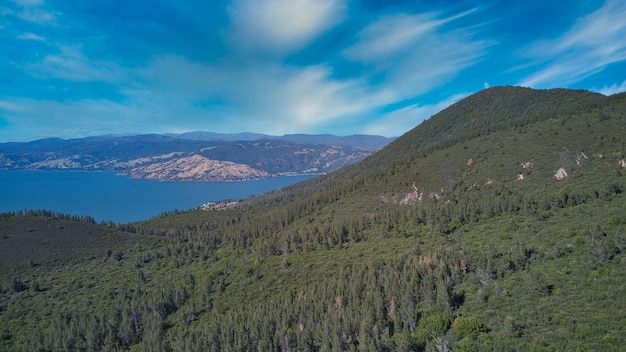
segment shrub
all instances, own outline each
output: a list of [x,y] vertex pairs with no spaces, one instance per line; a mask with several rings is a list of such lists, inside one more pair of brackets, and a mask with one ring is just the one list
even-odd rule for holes
[[436,337],[444,336],[449,328],[450,327],[450,323],[449,319],[442,314],[438,312],[424,316],[421,320],[420,318],[417,331],[417,338],[420,343],[426,344]]
[[488,330],[484,323],[479,319],[475,317],[463,317],[461,316],[456,318],[452,325],[452,331],[460,340],[467,336],[472,338],[477,337],[480,333],[484,333],[488,331]]

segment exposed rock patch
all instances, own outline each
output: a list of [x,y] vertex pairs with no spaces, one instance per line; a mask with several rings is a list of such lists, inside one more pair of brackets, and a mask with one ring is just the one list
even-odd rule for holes
[[557,180],[561,180],[569,176],[566,170],[562,167],[558,169],[554,175],[554,176]]
[[406,205],[415,204],[422,201],[423,195],[423,193],[420,193],[414,182],[413,187],[413,192],[407,193],[404,198],[399,200],[398,204],[402,205]]
[[121,168],[130,168],[137,167],[141,165],[151,163],[156,161],[163,160],[171,159],[180,155],[185,154],[182,152],[174,152],[165,154],[148,157],[134,159],[124,162],[118,162],[114,167]]
[[72,157],[63,158],[48,160],[32,163],[27,169],[77,169],[81,167],[81,163],[77,161]]
[[581,165],[583,160],[588,159],[584,152],[580,152],[576,160],[576,164],[579,166]]
[[134,168],[121,174],[128,175],[134,178],[162,180],[163,181],[235,181],[255,179],[270,177],[272,175],[267,172],[255,169],[247,165],[226,161],[211,160],[199,155],[194,155],[181,158]]

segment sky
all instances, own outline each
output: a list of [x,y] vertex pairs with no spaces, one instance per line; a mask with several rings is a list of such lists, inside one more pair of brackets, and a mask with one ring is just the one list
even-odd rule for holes
[[51,137],[70,138],[109,134],[205,131],[224,133],[252,132],[279,135],[297,133],[346,135],[361,134],[400,136],[446,107],[467,96],[492,86],[513,85],[542,89],[557,88],[584,89],[608,95],[626,91],[626,1],[494,0],[490,1],[394,0],[387,1],[319,0],[152,0],[0,0],[0,142],[32,140]]

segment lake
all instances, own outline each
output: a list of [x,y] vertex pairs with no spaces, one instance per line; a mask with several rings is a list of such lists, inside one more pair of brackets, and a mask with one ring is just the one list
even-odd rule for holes
[[27,170],[0,171],[0,212],[13,211],[28,209],[45,209],[68,214],[93,216],[96,221],[112,221],[122,223],[145,220],[166,212],[195,208],[207,202],[229,199],[240,199],[253,195],[259,195],[269,191],[312,178],[314,176],[286,176],[250,181],[228,182],[164,182],[153,180],[142,180],[119,176],[112,172],[55,171]]

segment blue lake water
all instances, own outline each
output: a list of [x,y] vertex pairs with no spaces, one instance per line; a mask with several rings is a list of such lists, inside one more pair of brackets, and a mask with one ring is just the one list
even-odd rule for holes
[[286,176],[252,181],[230,182],[163,182],[152,180],[140,180],[117,175],[111,172],[51,171],[29,170],[0,171],[0,212],[30,209],[44,209],[69,214],[93,216],[98,221],[111,221],[123,223],[149,219],[162,213],[177,210],[185,210],[197,207],[207,202],[228,199],[240,199],[253,195],[257,195],[311,178],[313,176]]

